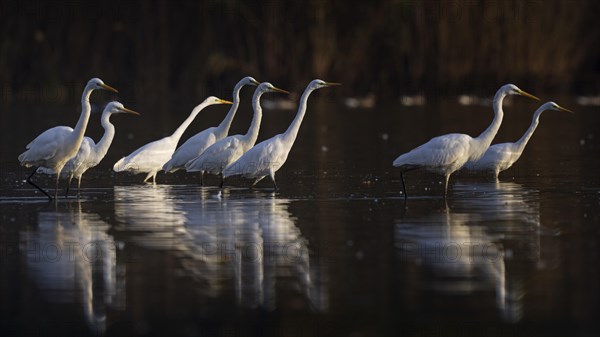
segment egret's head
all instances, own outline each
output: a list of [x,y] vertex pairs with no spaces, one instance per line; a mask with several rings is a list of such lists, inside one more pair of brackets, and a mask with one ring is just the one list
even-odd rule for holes
[[513,84],[508,84],[503,86],[503,87],[499,90],[505,93],[507,95],[519,95],[532,99],[537,100],[541,100],[539,98],[520,89],[515,85]]
[[258,87],[256,91],[256,93],[261,93],[259,94],[270,92],[278,92],[286,94],[290,94],[288,91],[278,88],[272,85],[271,83],[267,82],[262,82]]
[[260,85],[260,84],[257,80],[250,76],[248,76],[244,78],[240,81],[240,84],[245,85],[252,85],[256,86]]
[[92,79],[88,81],[87,87],[89,87],[93,89],[102,89],[118,93],[118,90],[105,84],[101,79],[97,78],[92,78]]
[[325,81],[318,79],[316,79],[310,82],[308,87],[313,89],[317,89],[325,87],[341,85],[340,83],[329,82],[325,82]]
[[225,100],[219,98],[214,96],[211,96],[204,100],[208,105],[221,104],[233,104],[233,102]]
[[543,107],[545,107],[545,110],[549,110],[562,111],[571,113],[575,113],[573,111],[560,106],[554,102],[548,102],[544,104]]
[[122,103],[115,101],[114,101],[107,104],[104,110],[104,113],[109,113],[113,114],[122,113],[127,113],[136,115],[140,115],[141,114],[137,112],[124,107]]

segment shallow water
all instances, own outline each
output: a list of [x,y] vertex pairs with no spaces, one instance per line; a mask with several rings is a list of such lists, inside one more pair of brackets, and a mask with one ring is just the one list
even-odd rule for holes
[[[453,132],[479,133],[492,120],[489,107],[461,107],[445,100],[420,107],[381,106],[373,110],[346,110],[330,102],[314,100],[287,164],[278,174],[279,191],[274,192],[267,180],[251,191],[246,180],[232,179],[223,191],[215,187],[199,187],[197,175],[158,175],[159,185],[141,185],[142,176],[113,175],[109,169],[118,158],[150,140],[166,135],[186,113],[158,128],[151,119],[114,118],[118,134],[106,160],[84,177],[81,196],[50,202],[23,181],[28,172],[17,167],[16,156],[33,137],[56,122],[35,118],[49,113],[34,111],[32,120],[20,113],[13,119],[16,126],[37,120],[35,125],[2,134],[3,185],[0,198],[2,271],[0,278],[2,300],[0,324],[6,335],[128,335],[206,335],[229,336],[266,335],[303,335],[510,336],[596,335],[600,330],[597,315],[600,305],[599,269],[600,215],[599,139],[597,109],[573,107],[577,115],[546,112],[522,159],[497,182],[464,172],[452,177],[448,203],[442,199],[441,177],[416,171],[406,175],[409,200],[402,198],[400,178],[390,164],[396,156],[439,134]],[[528,126],[532,115],[513,111],[533,111],[536,105],[514,101],[496,141],[516,141]],[[264,130],[258,141],[283,131],[295,112],[265,111]],[[192,124],[184,139],[222,117],[212,113]],[[232,132],[244,132],[250,116],[242,110]],[[92,116],[90,132],[98,139],[97,116]],[[40,184],[52,187],[52,179],[39,177]],[[210,176],[208,183],[216,186],[218,179]]]

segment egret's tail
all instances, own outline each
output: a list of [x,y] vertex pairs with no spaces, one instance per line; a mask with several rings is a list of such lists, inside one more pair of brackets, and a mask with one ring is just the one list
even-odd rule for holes
[[163,165],[163,170],[168,173],[172,173],[178,171],[181,167],[174,165],[173,160],[174,159],[172,159],[167,162],[167,163]]
[[20,165],[27,167],[33,166],[28,162],[27,157],[29,151],[26,151],[24,152],[18,156],[18,159],[20,163]]
[[126,157],[124,157],[122,158],[114,164],[113,169],[116,172],[121,172],[126,170],[127,168]]
[[197,172],[202,170],[199,164],[198,163],[198,159],[201,157],[197,157],[189,161],[185,164],[185,168],[187,172]]

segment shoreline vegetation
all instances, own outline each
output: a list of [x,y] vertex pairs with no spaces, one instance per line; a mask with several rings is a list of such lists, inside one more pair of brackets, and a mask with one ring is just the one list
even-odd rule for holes
[[121,88],[133,88],[122,97],[130,97],[149,106],[159,107],[169,100],[203,97],[209,94],[226,95],[239,76],[250,75],[279,84],[286,89],[298,91],[314,77],[343,83],[343,95],[365,95],[372,92],[379,97],[396,98],[404,94],[446,95],[468,93],[490,95],[501,83],[516,83],[535,92],[572,92],[597,95],[600,89],[600,25],[597,21],[600,3],[592,0],[524,1],[409,1],[349,2],[340,0],[284,1],[155,1],[60,2],[56,1],[4,2],[0,5],[0,101],[5,104],[13,101],[38,100],[61,102],[72,100],[92,73],[112,81]]

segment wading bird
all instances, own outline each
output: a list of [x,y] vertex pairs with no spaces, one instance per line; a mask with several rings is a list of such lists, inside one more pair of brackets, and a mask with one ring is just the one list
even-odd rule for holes
[[407,153],[401,155],[393,161],[393,166],[400,168],[400,174],[403,186],[404,197],[407,198],[406,187],[403,174],[409,171],[420,169],[424,169],[436,173],[444,175],[445,179],[445,185],[444,196],[446,198],[449,178],[451,174],[460,168],[469,161],[475,161],[481,158],[490,145],[498,130],[501,124],[503,117],[502,103],[505,97],[510,94],[521,95],[532,99],[539,100],[539,98],[523,91],[513,84],[508,84],[501,87],[497,92],[493,100],[494,119],[488,128],[477,137],[473,139],[470,135],[456,133],[444,135],[433,138],[428,142],[414,149]]
[[271,179],[276,190],[275,172],[280,169],[286,160],[295,140],[306,111],[308,98],[311,93],[317,89],[330,86],[339,85],[339,83],[330,83],[317,79],[310,82],[300,99],[299,109],[295,118],[284,134],[279,134],[256,145],[243,155],[235,162],[228,166],[223,172],[223,178],[235,175],[241,175],[247,178],[255,178],[253,186],[268,175]]
[[[234,88],[233,93],[233,104],[223,121],[216,127],[208,128],[198,133],[190,138],[177,149],[170,160],[163,166],[165,172],[171,173],[184,168],[186,163],[194,159],[204,152],[211,145],[227,136],[231,125],[240,103],[240,90],[246,85],[260,85],[254,78],[248,76],[239,81]],[[201,184],[203,184],[203,175],[201,175]]]
[[[68,177],[68,182],[65,196],[67,196],[69,191],[70,185],[73,178],[77,178],[78,182],[78,196],[80,188],[82,175],[89,169],[98,165],[105,156],[113,140],[115,133],[115,127],[110,121],[110,116],[113,114],[126,113],[139,115],[139,113],[124,107],[122,103],[118,102],[110,102],[105,107],[101,117],[101,124],[105,131],[101,139],[97,144],[89,137],[84,137],[80,147],[76,155],[69,160],[63,169],[62,174],[63,177]],[[54,174],[54,172],[42,167],[37,170],[47,174]]]
[[139,148],[129,155],[121,159],[114,164],[113,169],[116,172],[126,171],[134,174],[143,173],[148,173],[143,182],[147,182],[149,178],[153,178],[153,183],[156,183],[156,175],[163,167],[166,162],[170,159],[174,152],[178,142],[182,135],[198,114],[202,110],[208,106],[218,104],[233,104],[232,102],[220,99],[214,96],[210,96],[192,110],[189,116],[175,131],[172,135],[149,143]]
[[277,92],[289,94],[287,91],[274,87],[271,83],[265,82],[258,86],[253,95],[252,102],[254,113],[252,121],[247,133],[244,135],[235,135],[224,138],[214,144],[205,150],[200,156],[186,164],[187,172],[196,172],[200,171],[202,175],[206,172],[212,174],[221,174],[221,188],[223,185],[223,179],[222,172],[227,166],[235,161],[252,147],[256,142],[258,135],[262,117],[262,109],[260,105],[260,98],[264,93],[273,92]]
[[529,140],[538,126],[540,115],[546,110],[563,111],[573,113],[572,111],[562,107],[553,102],[547,102],[538,108],[534,113],[531,125],[522,137],[516,143],[503,143],[490,146],[483,156],[477,161],[468,162],[465,166],[466,170],[489,172],[493,172],[497,180],[500,172],[508,169],[519,159]]
[[58,186],[60,175],[65,165],[72,157],[76,155],[84,136],[90,116],[91,108],[89,99],[93,90],[100,89],[108,90],[117,93],[117,90],[105,84],[98,78],[94,78],[89,80],[83,92],[81,100],[82,107],[82,111],[74,129],[66,126],[58,126],[47,130],[41,134],[26,146],[27,151],[18,156],[21,165],[25,167],[35,167],[35,169],[27,179],[28,182],[42,192],[50,199],[53,199],[49,194],[34,183],[31,179],[37,171],[38,167],[43,167],[56,173],[55,196],[57,196]]

